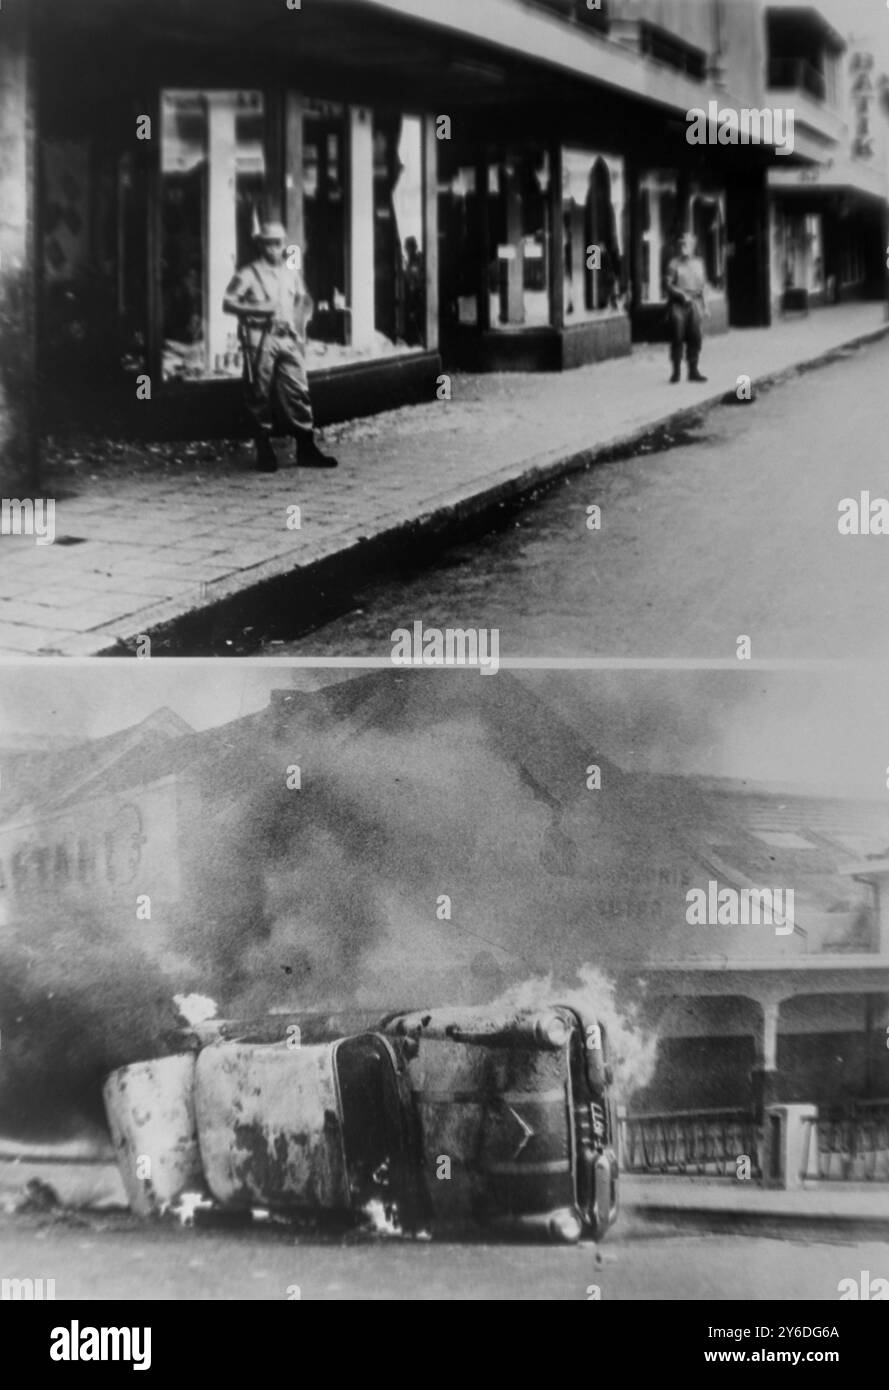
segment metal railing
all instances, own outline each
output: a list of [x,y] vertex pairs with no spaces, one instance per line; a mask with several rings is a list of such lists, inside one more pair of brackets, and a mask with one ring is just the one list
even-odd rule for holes
[[800,1172],[801,1179],[856,1182],[865,1181],[889,1182],[889,1100],[857,1101],[842,1113],[827,1113],[806,1119],[807,1129],[803,1144]]
[[819,101],[824,102],[828,93],[825,75],[805,59],[776,58],[769,61],[768,68],[768,87],[777,90],[804,90]]
[[621,1116],[621,1166],[625,1171],[654,1174],[736,1176],[739,1156],[746,1155],[751,1161],[751,1177],[761,1177],[759,1158],[762,1137],[760,1127],[749,1112],[739,1109],[712,1109]]

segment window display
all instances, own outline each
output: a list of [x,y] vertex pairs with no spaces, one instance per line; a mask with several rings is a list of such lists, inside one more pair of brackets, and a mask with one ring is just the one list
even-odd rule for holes
[[383,117],[375,114],[373,125],[375,319],[376,339],[381,351],[421,347],[425,338],[425,270],[423,232],[423,194],[422,127],[419,118],[399,115]]
[[487,280],[490,328],[500,330],[549,325],[551,320],[548,289],[551,250],[550,183],[551,171],[548,151],[509,152],[500,160],[488,166],[487,202],[489,253]]
[[162,93],[161,194],[161,292],[164,378],[198,379],[240,377],[242,365],[234,321],[222,311],[223,294],[235,270],[253,255],[252,236],[262,217],[266,183],[264,95],[257,91],[166,91]]
[[725,282],[725,196],[723,192],[709,192],[700,190],[693,193],[690,200],[689,219],[689,228],[695,237],[697,254],[703,262],[709,287],[715,290],[723,290]]
[[665,302],[664,279],[669,261],[675,253],[675,243],[682,228],[678,219],[678,196],[677,177],[673,171],[647,171],[640,181],[641,265],[640,301],[644,304]]
[[625,307],[627,218],[625,172],[623,159],[585,151],[565,149],[562,154],[562,207],[564,242],[564,320],[567,325],[622,311]]
[[348,128],[345,108],[342,104],[309,99],[303,106],[303,155],[302,178],[303,208],[303,263],[305,280],[314,303],[314,311],[307,330],[309,345],[307,360],[310,367],[314,361],[329,364],[328,358],[340,359],[348,355],[351,331],[347,298],[347,243],[349,208],[347,181]]
[[[441,167],[438,202],[438,223],[440,243],[440,309],[443,323],[475,327],[479,321],[478,281],[477,270],[481,260],[479,241],[479,212],[476,185],[476,169],[474,165],[462,163],[453,170]],[[442,167],[447,165],[448,151],[445,145],[440,157]]]

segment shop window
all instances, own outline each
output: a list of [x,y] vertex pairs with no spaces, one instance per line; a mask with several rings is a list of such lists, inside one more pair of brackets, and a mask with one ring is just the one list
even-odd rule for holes
[[240,377],[242,369],[235,321],[222,310],[223,296],[235,269],[253,257],[253,236],[263,215],[266,180],[264,101],[260,91],[167,91],[162,94],[161,179],[161,287],[164,378],[198,379]]
[[309,341],[308,359],[310,365],[328,365],[340,358],[348,358],[351,339],[350,311],[347,302],[347,244],[348,222],[347,169],[348,131],[345,108],[341,104],[309,99],[303,109],[303,157],[302,180],[304,228],[303,239],[303,261],[306,284],[314,304],[313,315],[306,329]]
[[786,291],[795,289],[813,292],[824,288],[823,253],[821,219],[818,215],[786,214],[779,225],[779,241],[781,260],[782,289]]
[[373,121],[375,329],[377,350],[383,352],[423,346],[425,336],[425,249],[423,239],[423,185],[422,126],[419,118],[399,115],[388,117],[375,115]]
[[[445,172],[439,186],[438,209],[440,282],[440,310],[443,322],[452,325],[476,326],[479,320],[477,270],[480,263],[479,228],[479,213],[476,186],[476,171],[473,165],[461,165],[452,172]],[[442,150],[442,163],[447,159],[447,150]]]
[[548,290],[551,237],[549,196],[551,171],[547,152],[524,151],[505,154],[504,158],[488,166],[487,204],[489,249],[487,276],[490,328],[498,330],[545,326],[550,323],[549,294]]
[[114,149],[99,141],[83,139],[48,139],[41,141],[41,350],[45,372],[72,380],[80,376],[94,383],[117,367],[122,343],[125,356],[135,352],[144,364],[147,254],[146,179],[135,180],[133,154],[119,160]]
[[562,155],[563,181],[562,209],[564,240],[564,313],[566,325],[621,311],[624,306],[626,217],[624,165],[622,160],[594,153],[565,149]]
[[821,293],[825,287],[822,230],[822,220],[819,214],[809,214],[806,218],[806,235],[810,251],[810,261],[808,271],[808,290],[813,293]]
[[640,181],[641,259],[640,299],[643,304],[664,302],[664,282],[669,262],[676,253],[677,242],[681,229],[678,220],[678,195],[676,174],[664,171],[648,171]]
[[[147,333],[148,277],[148,180],[131,150],[118,155],[113,172],[116,188],[116,239],[119,250],[116,291],[121,361],[124,370],[137,373],[148,369]],[[114,264],[115,252],[109,251],[110,261]]]
[[695,239],[696,253],[703,261],[707,282],[711,289],[722,290],[725,284],[725,225],[724,194],[699,191],[693,194],[690,201],[688,227]]

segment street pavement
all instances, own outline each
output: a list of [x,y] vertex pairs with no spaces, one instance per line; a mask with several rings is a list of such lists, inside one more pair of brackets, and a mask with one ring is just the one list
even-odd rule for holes
[[[512,513],[499,533],[453,545],[425,566],[353,588],[345,614],[297,640],[279,642],[286,629],[269,621],[261,654],[381,656],[392,652],[392,632],[420,620],[428,627],[497,628],[500,658],[634,658],[716,660],[738,669],[738,638],[748,636],[753,660],[889,658],[889,535],[839,533],[839,502],[869,492],[872,500],[889,496],[886,462],[889,340],[844,353],[841,359],[772,386],[749,405],[718,405],[648,448],[568,477],[538,501]],[[589,506],[601,507],[601,530],[587,528]]]
[[[289,468],[271,476],[249,472],[249,446],[222,442],[152,446],[86,440],[48,441],[44,495],[56,498],[56,544],[38,546],[33,538],[3,537],[0,547],[0,654],[16,657],[26,653],[97,654],[231,598],[281,576],[310,576],[324,560],[370,562],[379,544],[434,533],[583,466],[598,452],[735,390],[739,374],[760,382],[821,358],[849,343],[886,334],[885,305],[847,304],[763,329],[736,331],[709,339],[702,362],[709,383],[668,385],[665,347],[637,347],[633,355],[560,374],[454,375],[451,398],[347,423],[327,431],[324,442],[340,456],[342,467],[331,473]],[[741,548],[740,564],[748,567],[767,538],[791,566],[801,526],[792,513],[768,522],[769,493],[762,494],[759,520],[770,536],[746,535],[720,498],[760,487],[790,490],[804,510],[812,446],[806,420],[787,415],[749,471],[734,479],[734,458],[678,476],[656,528],[672,549],[674,565],[662,564],[618,517],[611,517],[612,540],[622,540],[653,596],[684,555],[696,561],[695,547],[718,553],[726,539]],[[879,480],[883,389],[855,385],[863,368],[857,359],[846,397],[832,402],[833,435],[862,448],[861,410],[868,430],[864,457],[844,452],[847,477]],[[723,595],[701,596],[694,562],[676,602],[693,592],[704,626]],[[653,637],[643,622],[624,631],[622,648],[646,655]],[[684,649],[661,621],[656,629],[660,648],[676,654],[701,640],[688,632]],[[721,611],[718,651],[724,651],[736,614]],[[638,470],[615,464],[630,495],[639,481]],[[630,504],[640,517],[653,496],[645,491]],[[696,507],[700,524],[689,536],[687,510]],[[763,410],[763,401],[736,411],[745,418]],[[746,626],[765,614],[743,611]],[[824,601],[823,582],[812,599]]]
[[798,1239],[777,1239],[766,1232],[753,1237],[690,1233],[665,1226],[636,1225],[624,1217],[600,1247],[585,1243],[578,1246],[466,1243],[369,1238],[326,1240],[295,1236],[288,1230],[263,1226],[237,1231],[138,1225],[132,1218],[109,1216],[52,1221],[20,1217],[0,1218],[0,1277],[54,1279],[56,1299],[301,1300],[589,1300],[598,1287],[600,1300],[793,1300],[838,1301],[840,1279],[889,1277],[889,1243],[828,1239],[815,1229]]

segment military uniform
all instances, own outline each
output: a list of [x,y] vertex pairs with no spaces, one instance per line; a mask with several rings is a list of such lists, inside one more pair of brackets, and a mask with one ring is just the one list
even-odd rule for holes
[[671,352],[674,380],[678,380],[684,346],[687,354],[689,378],[694,379],[699,376],[698,367],[703,335],[702,325],[705,305],[706,274],[702,260],[694,255],[686,258],[675,257],[667,267],[666,282],[669,301]]
[[[299,270],[289,268],[283,260],[278,265],[259,258],[239,270],[228,287],[226,297],[243,305],[245,310],[246,333],[253,362],[252,382],[248,395],[248,407],[259,429],[277,428],[289,434],[314,427],[305,360],[306,326],[312,312],[312,301]],[[249,319],[249,305],[268,303],[273,305],[272,319],[265,316]]]
[[[335,467],[337,461],[319,451],[313,435],[313,416],[306,366],[306,329],[314,307],[300,270],[287,265],[282,257],[259,257],[236,272],[225,294],[225,309],[238,315],[244,327],[245,347],[249,355],[247,404],[256,429],[258,468],[271,472],[278,466],[271,438],[274,431],[293,435],[298,441],[298,462],[307,466]],[[282,247],[287,234],[281,223],[265,223],[258,234],[258,240]]]

